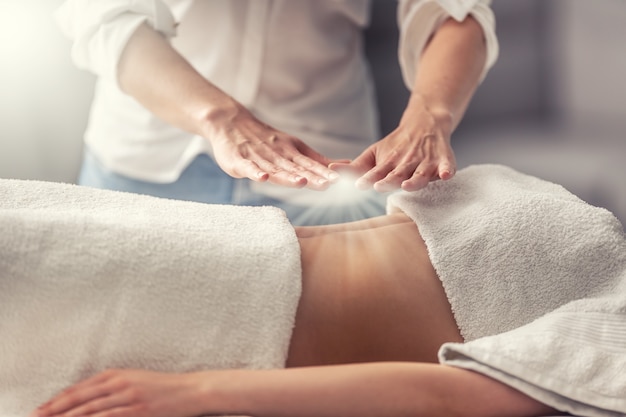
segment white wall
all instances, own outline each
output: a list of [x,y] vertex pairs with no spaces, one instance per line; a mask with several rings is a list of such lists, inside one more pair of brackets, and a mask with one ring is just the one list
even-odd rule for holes
[[75,180],[80,160],[82,137],[93,87],[93,76],[74,68],[69,58],[69,42],[62,36],[52,20],[52,12],[60,4],[60,0],[1,0],[0,5],[0,53],[2,57],[0,68],[0,178],[36,179],[71,182]]

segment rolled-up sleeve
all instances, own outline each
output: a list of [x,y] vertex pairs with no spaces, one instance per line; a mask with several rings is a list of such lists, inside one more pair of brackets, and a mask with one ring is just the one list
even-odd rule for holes
[[145,22],[168,38],[175,35],[176,26],[174,17],[168,6],[160,0],[66,0],[55,12],[55,19],[62,31],[72,42],[71,54],[74,64],[78,67],[92,72],[101,77],[109,79],[117,84],[117,72],[118,62],[125,46],[131,36],[140,25]]
[[431,36],[446,19],[451,17],[457,21],[463,21],[468,15],[472,15],[481,26],[483,30],[486,43],[487,55],[480,79],[482,81],[497,59],[499,46],[495,31],[495,18],[490,6],[491,0],[399,0],[398,11],[398,25],[400,30],[399,49],[399,61],[404,82],[408,88],[412,89],[421,54]]

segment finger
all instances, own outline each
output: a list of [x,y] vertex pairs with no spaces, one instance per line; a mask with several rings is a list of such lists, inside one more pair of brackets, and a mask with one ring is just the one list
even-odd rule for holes
[[261,182],[265,181],[290,187],[295,187],[299,188],[306,185],[310,179],[306,178],[314,175],[299,166],[290,160],[289,154],[294,155],[298,154],[294,146],[291,152],[286,152],[284,148],[281,153],[276,152],[271,146],[264,145],[254,149],[248,149],[247,156],[238,158],[231,168],[225,167],[223,169],[235,178],[248,178],[252,180]]
[[129,395],[111,395],[92,400],[67,411],[62,414],[63,417],[71,417],[96,416],[104,412],[113,412],[111,411],[119,412],[124,409],[131,407]]
[[345,181],[352,183],[356,183],[356,182],[360,175],[359,171],[352,167],[349,162],[334,162],[329,165],[329,168],[337,172],[338,178],[336,182],[341,178]]
[[437,179],[437,172],[435,168],[426,164],[420,164],[414,172],[410,178],[402,182],[401,186],[402,190],[411,192],[412,191],[416,191],[423,188],[431,181]]
[[334,164],[349,164],[353,161],[349,159],[334,159],[330,161],[329,166],[329,167]]
[[414,175],[417,164],[413,163],[409,164],[402,164],[396,167],[390,172],[381,180],[377,181],[373,186],[374,189],[379,192],[389,192],[400,189],[402,184],[405,180],[409,179]]
[[286,171],[280,170],[273,173],[271,173],[268,178],[268,182],[273,184],[295,188],[301,188],[306,186],[308,182],[307,178],[299,175],[290,173]]
[[106,378],[103,374],[98,376],[84,381],[65,390],[48,402],[38,408],[33,415],[42,417],[53,416],[66,412],[92,400],[109,395],[109,392],[104,382]]
[[355,180],[355,185],[358,189],[365,190],[370,188],[374,182],[370,181],[371,175],[370,171],[376,168],[376,158],[374,153],[368,149],[348,164],[342,163],[335,163],[331,164],[330,168],[335,169],[343,175],[350,175],[356,177],[360,177]]
[[232,171],[235,178],[248,178],[254,181],[261,182],[266,182],[269,178],[269,173],[264,170],[260,168],[258,164],[252,161],[248,160],[242,160],[237,162],[235,167]]
[[328,168],[331,160],[315,151],[303,142],[298,140],[294,140],[291,146],[284,146],[279,154],[270,147],[265,148],[257,155],[262,159],[267,160],[271,163],[295,175],[306,178],[308,188],[320,190],[325,189],[329,186],[331,182],[338,180],[338,174],[332,170]]
[[312,148],[307,145],[303,142],[299,142],[296,148],[299,153],[300,154],[315,162],[316,164],[325,167],[329,167],[327,166],[334,161],[319,153]]
[[373,151],[368,149],[352,161],[349,165],[350,167],[356,174],[361,176],[365,174],[376,166],[376,156]]
[[[358,180],[357,178],[365,174],[376,165],[376,159],[373,147],[369,147],[352,161],[347,159],[343,160],[335,160],[330,163],[329,168],[339,173],[339,174],[355,178],[355,185]],[[372,185],[365,182],[361,184],[362,189],[367,189]]]
[[440,179],[444,180],[448,180],[452,178],[455,174],[456,170],[456,163],[453,158],[447,158],[440,162],[438,169],[438,175]]
[[308,180],[305,176],[286,170],[281,167],[264,160],[258,162],[261,169],[268,174],[267,181],[273,184],[296,188],[301,188],[307,185]]
[[369,189],[373,187],[375,183],[384,179],[394,168],[392,164],[387,161],[386,163],[377,165],[364,174],[357,180],[355,185],[359,189],[364,190]]
[[355,177],[359,175],[358,171],[353,167],[351,166],[349,162],[334,162],[329,165],[330,169],[334,171],[340,175],[350,175],[355,176]]
[[368,170],[354,165],[352,161],[342,162],[337,161],[333,162],[329,165],[329,168],[341,174],[345,173],[346,174],[350,174],[359,176],[364,174]]
[[[265,160],[258,162],[262,169],[269,173],[269,181],[276,184],[299,187],[303,186],[315,190],[324,190],[330,185],[331,181],[323,176],[319,175],[284,157],[278,157],[272,162]],[[337,173],[325,167],[320,167],[332,174],[333,181],[339,178]],[[317,162],[309,161],[304,164],[313,167],[310,163],[317,164]],[[303,155],[299,158],[306,158]]]
[[293,162],[300,168],[299,174],[306,177],[308,181],[308,184],[325,187],[339,179],[339,174],[333,170],[326,166],[322,165],[318,162],[311,159],[303,155],[297,155],[293,158]]

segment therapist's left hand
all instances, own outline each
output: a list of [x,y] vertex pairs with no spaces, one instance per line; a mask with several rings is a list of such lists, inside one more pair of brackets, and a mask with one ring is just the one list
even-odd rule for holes
[[406,191],[413,191],[423,188],[431,181],[439,179],[446,180],[452,178],[456,171],[456,163],[450,140],[453,124],[450,112],[429,110],[424,105],[407,108],[397,128],[384,138],[368,147],[362,154],[349,163],[331,163],[330,168],[342,173],[350,173],[359,177],[356,181],[356,187],[360,189],[374,188],[377,192],[386,192],[402,189]]

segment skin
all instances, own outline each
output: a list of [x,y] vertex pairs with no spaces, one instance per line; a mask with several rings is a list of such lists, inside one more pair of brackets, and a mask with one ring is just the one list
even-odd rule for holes
[[460,23],[450,18],[442,24],[423,51],[409,101],[397,128],[386,137],[370,146],[352,162],[331,164],[331,169],[344,170],[360,176],[355,185],[362,189],[373,188],[382,193],[400,188],[407,191],[414,191],[424,187],[432,180],[452,178],[456,171],[456,163],[451,144],[451,135],[460,122],[477,87],[486,57],[486,49],[482,28],[474,18],[470,16]]
[[436,31],[422,55],[411,97],[397,129],[367,149],[354,160],[332,160],[316,152],[299,139],[264,123],[256,118],[243,106],[202,76],[159,34],[147,25],[140,26],[127,43],[118,65],[118,79],[122,90],[136,99],[156,115],[178,127],[206,138],[211,143],[217,163],[226,173],[236,178],[248,178],[254,181],[267,181],[284,186],[322,190],[338,179],[338,172],[347,171],[358,176],[357,185],[361,189],[373,188],[381,192],[401,188],[411,191],[421,188],[434,179],[450,179],[456,171],[456,164],[450,141],[451,133],[459,122],[478,84],[486,56],[482,27],[470,16],[460,23],[450,19]]
[[558,412],[488,377],[469,371],[436,364],[436,353],[441,343],[462,341],[444,291],[429,261],[425,245],[414,223],[400,213],[343,225],[301,228],[297,229],[302,254],[303,290],[287,360],[287,370],[221,370],[181,374],[148,372],[143,370],[111,370],[98,374],[67,389],[35,411],[31,416],[156,417],[180,417],[210,415],[293,416],[297,417],[376,416],[539,416]]

